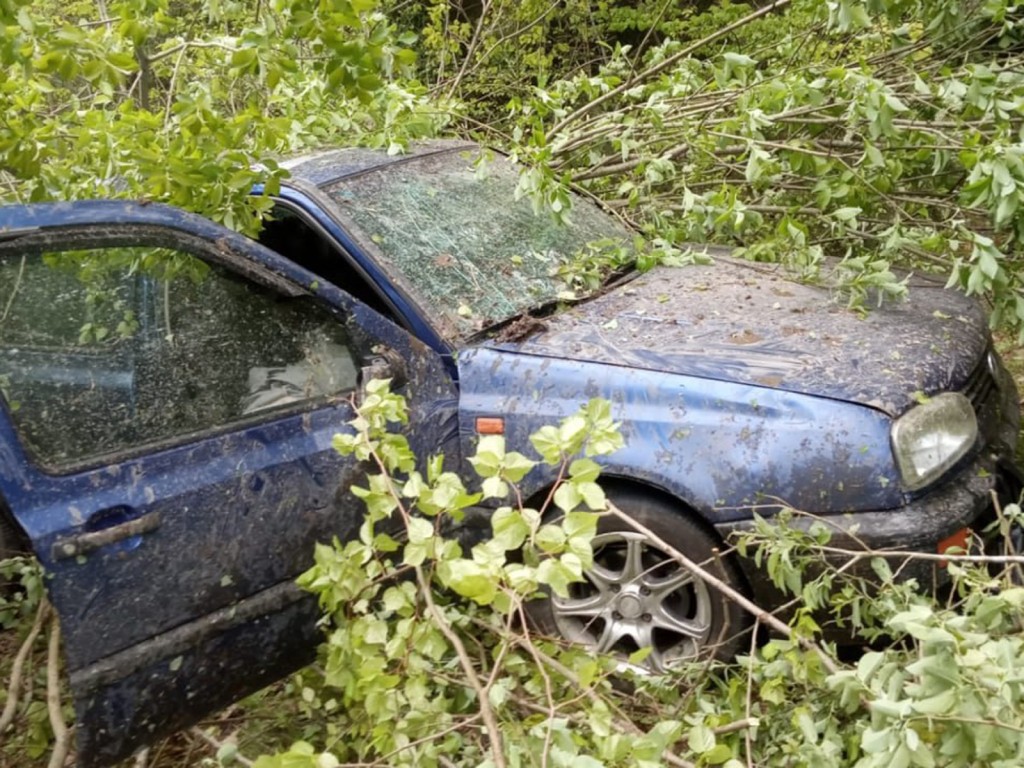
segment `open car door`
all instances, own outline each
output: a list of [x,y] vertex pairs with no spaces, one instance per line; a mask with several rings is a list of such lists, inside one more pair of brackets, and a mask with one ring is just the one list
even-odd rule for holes
[[409,439],[420,455],[457,450],[456,392],[437,355],[372,310],[270,250],[203,218],[166,207],[116,201],[0,207],[0,491],[47,572],[49,596],[59,614],[74,697],[79,761],[82,766],[106,765],[311,661],[317,641],[315,601],[295,588],[294,578],[311,564],[314,543],[353,534],[361,520],[362,508],[347,488],[362,479],[365,468],[331,450],[331,436],[348,428],[365,368],[391,377],[410,403]]

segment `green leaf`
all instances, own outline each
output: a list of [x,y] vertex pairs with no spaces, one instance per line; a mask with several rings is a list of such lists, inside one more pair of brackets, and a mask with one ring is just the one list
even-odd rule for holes
[[425,519],[417,517],[412,517],[408,522],[407,528],[408,538],[409,542],[419,544],[431,540],[435,534],[434,526],[431,522]]
[[551,524],[547,524],[540,527],[535,537],[535,542],[538,547],[547,553],[556,554],[561,552],[565,545],[566,539],[565,533],[561,526]]
[[556,490],[553,500],[557,507],[566,512],[570,512],[576,509],[582,501],[583,497],[575,483],[567,481],[561,484]]
[[498,435],[487,435],[481,437],[478,443],[476,453],[469,458],[469,462],[473,465],[477,473],[482,477],[491,477],[497,475],[501,469],[503,460],[505,456],[505,437]]
[[403,551],[403,562],[407,565],[416,567],[423,564],[427,558],[428,552],[428,548],[427,543],[415,543],[409,542],[405,547]]
[[479,564],[471,560],[459,559],[441,563],[438,572],[444,584],[459,594],[483,605],[488,605],[493,601],[497,590],[497,581],[494,575]]
[[712,749],[716,743],[716,739],[712,730],[703,724],[698,724],[691,727],[687,733],[687,739],[690,749],[696,753],[702,755]]
[[589,482],[593,482],[598,479],[600,472],[600,467],[597,463],[590,459],[577,459],[572,461],[569,467],[569,475],[573,480]]
[[553,465],[560,463],[562,456],[562,442],[557,428],[553,426],[545,426],[533,433],[530,437],[531,443],[546,464]]
[[922,714],[935,715],[951,712],[958,699],[958,693],[957,689],[951,687],[933,696],[912,702],[911,706],[914,711]]
[[721,765],[733,758],[733,750],[727,745],[723,743],[718,743],[710,749],[703,753],[701,757],[704,763],[711,765]]
[[516,550],[522,546],[530,532],[530,528],[524,519],[522,514],[519,510],[508,507],[500,507],[492,516],[491,521],[494,539],[499,544],[506,550]]
[[520,453],[512,451],[506,454],[504,458],[503,469],[503,477],[512,482],[519,482],[530,471],[536,466],[537,463]]
[[538,567],[536,572],[538,581],[550,587],[555,594],[563,598],[568,597],[568,586],[575,580],[571,574],[560,561],[552,559],[545,559]]

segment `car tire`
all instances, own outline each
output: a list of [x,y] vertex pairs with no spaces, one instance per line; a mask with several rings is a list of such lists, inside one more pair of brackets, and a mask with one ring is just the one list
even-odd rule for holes
[[[568,598],[552,596],[528,602],[526,611],[537,630],[601,652],[627,657],[648,645],[652,650],[639,664],[647,671],[661,673],[681,662],[710,658],[729,661],[749,638],[749,616],[735,602],[676,562],[662,547],[618,517],[610,514],[601,517],[593,544],[594,566],[585,573],[586,581],[570,585]],[[722,542],[681,505],[659,495],[630,487],[606,488],[608,500],[667,544],[739,592],[749,593],[744,579],[732,557],[720,555]]]

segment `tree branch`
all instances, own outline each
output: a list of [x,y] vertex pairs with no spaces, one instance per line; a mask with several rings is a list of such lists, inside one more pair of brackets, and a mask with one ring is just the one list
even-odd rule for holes
[[650,78],[673,66],[702,47],[721,38],[761,17],[790,4],[790,0],[775,0],[770,4],[763,7],[692,44],[616,87],[587,103],[564,118],[547,133],[548,138],[556,135],[594,109],[604,103],[626,92],[634,87],[642,80]]
[[49,720],[54,737],[54,745],[47,768],[63,768],[70,749],[70,732],[64,721],[61,702],[60,667],[60,624],[58,616],[53,613],[48,646],[46,701]]
[[39,634],[45,621],[49,617],[50,607],[48,601],[43,599],[40,603],[32,626],[25,640],[22,644],[13,662],[7,693],[7,699],[3,712],[0,716],[0,734],[7,730],[13,721],[19,700],[19,691],[26,661]]

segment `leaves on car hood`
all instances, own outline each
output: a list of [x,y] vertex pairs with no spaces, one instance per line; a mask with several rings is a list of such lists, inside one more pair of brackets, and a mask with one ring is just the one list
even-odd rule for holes
[[547,326],[514,346],[519,351],[752,384],[862,403],[896,416],[912,405],[914,392],[928,393],[961,387],[989,343],[984,311],[974,301],[927,278],[913,277],[908,301],[888,301],[864,314],[846,307],[828,288],[796,282],[779,267],[719,257],[714,264],[674,268],[662,267],[593,300],[544,319]]

